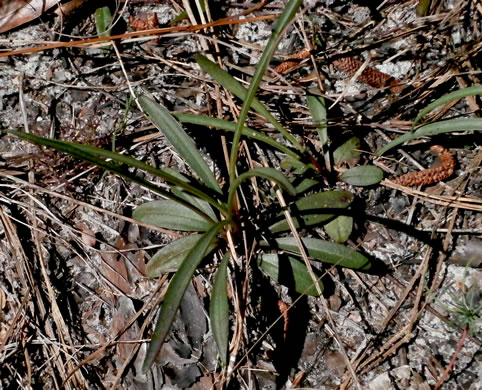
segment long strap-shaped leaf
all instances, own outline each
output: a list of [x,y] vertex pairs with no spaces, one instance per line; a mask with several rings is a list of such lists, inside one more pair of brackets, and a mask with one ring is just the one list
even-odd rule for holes
[[385,146],[379,149],[376,154],[380,156],[389,150],[398,145],[411,140],[426,136],[430,136],[445,133],[463,131],[482,131],[482,119],[478,118],[460,118],[456,119],[451,119],[421,126],[414,132],[407,133],[395,139]]
[[428,113],[438,107],[454,100],[460,99],[467,96],[473,96],[482,95],[482,85],[476,85],[474,86],[465,88],[453,91],[441,97],[428,105],[424,109],[419,112],[412,125],[414,128],[420,120]]
[[302,5],[302,0],[290,0],[287,4],[284,10],[274,27],[269,40],[257,66],[248,90],[239,116],[235,133],[233,138],[230,156],[230,182],[235,181],[237,156],[239,148],[239,143],[241,136],[243,127],[257,90],[267,68],[270,60],[275,50],[282,32],[294,17],[298,9]]
[[[234,132],[236,128],[236,123],[232,121],[229,121],[204,115],[181,113],[173,113],[173,116],[177,118],[182,123],[188,123],[220,129],[232,132]],[[248,127],[243,127],[242,134],[244,136],[264,143],[286,154],[294,159],[299,160],[301,157],[290,149],[279,142],[260,132]]]
[[106,161],[102,158],[110,159],[118,163],[123,164],[143,170],[163,179],[170,184],[183,188],[185,191],[206,201],[225,214],[225,207],[201,190],[161,169],[155,168],[129,156],[103,149],[87,145],[41,137],[36,136],[28,133],[12,130],[5,131],[33,143],[49,147],[68,154],[96,165],[102,168],[113,172],[131,181],[135,182],[160,194],[168,198],[179,200],[188,207],[193,208],[192,206],[155,185],[147,181],[140,178],[117,165]]
[[[196,54],[195,59],[204,71],[207,73],[217,81],[225,88],[240,99],[245,101],[248,90],[232,76],[227,72],[222,69],[215,63],[200,54]],[[295,147],[301,152],[304,152],[304,147],[297,141],[295,137],[288,132],[255,96],[250,106],[267,120]]]
[[[352,249],[339,244],[315,238],[305,238],[301,240],[306,249],[309,256],[320,261],[363,271],[368,271],[371,267],[371,262],[368,258]],[[299,254],[300,252],[297,240],[293,237],[277,238],[275,241],[279,249]],[[267,242],[261,241],[260,246],[270,246]]]
[[210,305],[210,318],[213,335],[217,346],[220,359],[225,367],[227,364],[228,346],[229,326],[229,309],[227,291],[227,268],[230,255],[228,251],[223,257],[223,259],[219,266],[214,279]]
[[146,112],[151,120],[166,137],[179,154],[188,164],[191,168],[202,180],[210,188],[220,194],[223,193],[215,177],[191,138],[186,133],[181,126],[166,108],[145,96],[139,96],[139,103]]
[[206,232],[188,254],[171,281],[161,306],[160,315],[143,363],[143,372],[145,373],[149,370],[162,347],[165,338],[169,330],[186,289],[196,269],[204,257],[207,250],[211,242],[215,239],[217,234],[225,225],[229,223],[229,219],[216,224]]
[[315,125],[317,130],[319,139],[321,143],[323,155],[324,155],[325,165],[328,170],[331,171],[331,161],[329,147],[329,141],[327,123],[327,114],[326,105],[323,97],[319,96],[311,95],[307,95],[307,103]]

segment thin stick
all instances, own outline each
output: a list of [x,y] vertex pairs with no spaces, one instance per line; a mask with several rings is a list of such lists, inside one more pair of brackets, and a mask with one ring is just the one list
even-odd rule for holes
[[444,382],[447,378],[451,370],[453,369],[467,338],[469,328],[466,326],[463,331],[462,335],[457,345],[456,351],[455,351],[453,356],[449,364],[444,371],[442,375],[437,382],[434,387],[433,390],[437,390],[442,386]]

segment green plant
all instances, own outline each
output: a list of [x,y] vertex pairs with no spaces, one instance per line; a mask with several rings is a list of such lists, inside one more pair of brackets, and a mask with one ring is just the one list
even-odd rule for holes
[[97,33],[99,37],[106,37],[111,35],[112,23],[113,18],[111,13],[109,7],[105,6],[96,9],[95,14],[95,21]]
[[[345,242],[351,232],[352,218],[341,214],[351,206],[354,196],[346,191],[323,191],[304,195],[320,181],[306,173],[316,168],[315,160],[292,134],[283,128],[255,96],[258,87],[283,31],[292,19],[301,4],[301,0],[290,0],[276,24],[248,89],[244,88],[225,72],[200,55],[195,58],[205,70],[244,102],[237,124],[212,118],[177,114],[177,119],[185,122],[200,123],[206,126],[219,127],[234,133],[231,147],[228,184],[222,189],[204,157],[192,140],[169,111],[147,96],[139,96],[138,103],[194,173],[188,176],[171,169],[158,169],[133,158],[114,152],[90,146],[40,137],[30,134],[11,130],[7,132],[29,141],[65,152],[103,168],[155,192],[165,198],[140,205],[133,213],[134,218],[160,227],[193,233],[167,245],[151,258],[147,267],[148,276],[156,277],[165,272],[175,272],[161,306],[160,313],[142,369],[148,371],[161,348],[189,282],[200,263],[216,250],[223,255],[215,275],[210,310],[214,335],[222,364],[227,365],[228,348],[229,314],[226,286],[229,267],[229,251],[236,251],[236,244],[243,229],[257,232],[253,217],[247,214],[236,202],[237,189],[253,177],[260,177],[274,184],[277,196],[281,196],[280,188],[291,197],[290,209],[293,217],[279,204],[273,205],[277,211],[272,219],[268,213],[260,219],[265,227],[263,236],[270,236],[269,240],[256,236],[261,250],[257,264],[269,275],[280,282],[280,270],[291,272],[294,289],[300,293],[320,295],[323,285],[306,264],[291,256],[281,256],[272,251],[287,251],[299,256],[305,253],[314,260],[365,271],[371,268],[370,260],[361,254],[337,242]],[[261,141],[288,155],[283,165],[294,167],[294,179],[273,168],[258,167],[237,175],[239,143],[242,136]],[[264,115],[295,149],[281,145],[265,135],[244,126],[250,107]],[[309,104],[319,125],[320,139],[324,146],[325,161],[331,161],[332,156],[328,146],[328,132],[321,122],[326,121],[326,110],[321,109],[322,98],[314,98]],[[299,239],[296,228],[306,228],[329,222],[327,232],[337,243],[311,238]],[[164,181],[169,186],[167,190],[136,174],[131,168],[144,171]],[[369,181],[358,179],[363,186],[373,182],[371,177]],[[272,202],[269,192],[265,197],[267,202]],[[291,236],[281,237],[286,231],[291,231]],[[365,176],[366,170],[362,168],[359,177]]]
[[468,288],[462,283],[461,288],[449,287],[447,293],[451,301],[448,305],[444,305],[445,309],[448,313],[449,321],[455,329],[462,329],[462,333],[457,344],[457,346],[450,362],[435,384],[434,389],[438,390],[448,377],[456,362],[462,350],[466,340],[469,335],[475,336],[480,330],[482,326],[482,315],[481,292],[478,281],[474,280],[473,284]]
[[474,283],[468,288],[464,286],[462,289],[458,289],[452,288],[448,293],[451,299],[449,310],[452,321],[456,327],[463,329],[467,327],[472,335],[474,334],[482,328],[482,314],[481,291],[478,282],[474,280]]
[[377,155],[381,156],[389,150],[405,142],[424,137],[447,133],[465,131],[482,131],[482,119],[478,118],[464,118],[450,119],[423,125],[416,128],[415,127],[425,115],[437,108],[451,101],[468,96],[482,95],[482,85],[477,85],[471,87],[460,89],[447,94],[436,100],[419,112],[412,125],[412,131],[401,136],[395,139],[377,151]]
[[127,100],[122,118],[119,124],[112,133],[111,138],[111,150],[114,151],[116,150],[116,144],[117,136],[122,133],[125,129],[127,125],[127,123],[128,115],[131,109],[132,104],[134,100],[131,95]]

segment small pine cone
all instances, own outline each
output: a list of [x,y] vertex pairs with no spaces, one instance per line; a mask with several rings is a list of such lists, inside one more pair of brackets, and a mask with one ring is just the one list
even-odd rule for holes
[[298,65],[300,61],[310,57],[311,50],[304,48],[293,55],[287,60],[283,62],[274,68],[275,71],[280,74],[285,73]]
[[[382,88],[390,84],[393,79],[392,76],[379,71],[377,69],[370,67],[366,67],[362,72],[359,77],[359,81],[369,85],[376,88]],[[333,61],[333,64],[337,70],[341,71],[348,74],[348,75],[353,76],[364,63],[352,57],[342,57],[344,58],[339,58]]]
[[439,145],[435,145],[430,148],[431,152],[439,156],[440,160],[440,164],[434,167],[420,171],[405,174],[392,180],[394,183],[404,186],[411,186],[426,185],[440,182],[453,174],[455,167],[455,160],[449,151],[448,151],[443,147]]
[[282,74],[287,72],[298,65],[299,63],[299,61],[287,60],[276,66],[274,69],[277,73]]
[[301,60],[309,58],[311,53],[310,49],[306,48],[305,48],[290,56],[290,59],[296,59]]

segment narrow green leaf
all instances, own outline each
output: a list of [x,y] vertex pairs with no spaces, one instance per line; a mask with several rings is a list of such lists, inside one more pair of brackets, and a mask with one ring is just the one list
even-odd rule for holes
[[298,175],[302,175],[303,174],[308,170],[310,169],[310,166],[296,159],[290,158],[292,157],[286,157],[288,158],[284,158],[281,162],[280,165],[282,169],[289,170],[294,169],[294,173]]
[[[328,263],[338,265],[344,267],[366,271],[370,269],[371,265],[370,260],[361,254],[349,248],[339,244],[330,242],[315,238],[303,238],[302,241],[306,248],[309,257]],[[290,251],[297,254],[300,253],[297,243],[294,237],[278,238],[275,241],[280,249]]]
[[380,168],[369,165],[364,166],[359,166],[349,169],[343,173],[340,177],[343,181],[349,184],[359,186],[367,186],[375,184],[380,182],[383,178],[383,172]]
[[[297,195],[305,192],[320,184],[320,181],[318,180],[307,178],[303,178],[299,184],[295,184],[297,185],[295,187]],[[294,182],[291,183],[294,184]]]
[[188,18],[188,15],[186,11],[183,11],[167,24],[169,24],[169,26],[172,26],[185,19]]
[[203,217],[191,209],[173,200],[168,199],[166,200],[158,200],[145,203],[136,208],[133,213],[133,218],[139,221],[163,228],[184,231],[206,231],[212,227],[213,221]]
[[[166,245],[153,255],[146,266],[146,276],[150,278],[156,278],[163,274],[177,271],[179,267],[186,258],[190,250],[198,243],[202,236],[199,234],[193,234],[174,241]],[[208,248],[206,253],[212,252],[219,243],[219,240],[214,240]]]
[[219,355],[223,366],[227,366],[228,354],[229,321],[229,309],[227,291],[227,269],[230,255],[227,252],[223,257],[215,276],[212,290],[210,306],[210,318],[213,336],[217,346]]
[[178,197],[178,198],[182,199],[197,209],[201,211],[213,221],[217,222],[218,219],[212,208],[209,203],[205,201],[191,195],[187,193],[181,189],[177,187],[171,188],[172,193]]
[[[182,123],[188,123],[193,124],[234,132],[236,127],[236,123],[232,121],[229,121],[204,115],[183,113],[173,113],[173,116]],[[296,160],[301,158],[298,154],[279,142],[264,134],[248,127],[244,126],[242,130],[242,135],[249,138],[262,142],[286,154]]]
[[[229,171],[230,175],[230,183],[234,182],[236,175],[236,165],[242,129],[247,118],[249,110],[255,97],[256,93],[280,39],[282,32],[289,24],[294,17],[297,11],[302,4],[302,0],[289,0],[277,21],[273,29],[264,51],[257,65],[247,92],[238,120],[236,129],[233,138],[229,161],[230,161]],[[303,153],[306,149],[299,144],[293,136],[280,127],[279,131],[299,150]],[[232,208],[227,210],[232,212]],[[232,193],[228,194],[232,197]]]
[[99,37],[106,37],[111,35],[112,14],[111,13],[109,7],[105,6],[106,7],[97,8],[95,12],[95,20],[96,30]]
[[444,95],[438,99],[428,105],[423,109],[419,113],[413,122],[412,127],[415,127],[418,122],[428,113],[436,108],[452,101],[460,99],[469,96],[473,96],[482,95],[482,84],[473,86],[457,90]]
[[[294,207],[291,207],[292,220],[296,228],[315,225],[327,221],[335,216],[334,209],[345,209],[350,205],[354,198],[350,192],[344,191],[326,191],[309,195],[300,199],[295,202]],[[269,226],[269,230],[274,233],[291,230],[286,220],[283,219]],[[323,213],[323,209],[329,209],[328,213]],[[280,212],[279,217],[283,216]]]
[[[242,130],[247,119],[249,110],[251,107],[255,98],[256,92],[269,64],[283,31],[289,24],[295,15],[298,9],[304,1],[301,0],[289,0],[280,16],[276,22],[271,35],[255,70],[240,112],[233,138],[229,160],[229,179],[231,183],[236,179],[236,164],[238,157],[238,153]],[[305,148],[300,144],[296,140],[291,134],[282,127],[276,126],[277,130],[296,147],[299,151],[304,152]],[[198,56],[197,59],[202,58]]]
[[397,138],[378,150],[376,154],[380,156],[394,147],[408,141],[426,136],[431,136],[446,133],[465,131],[482,131],[482,119],[478,118],[462,118],[458,119],[451,119],[421,126],[414,132],[407,133]]
[[[208,73],[212,78],[218,82],[235,96],[244,101],[246,100],[248,90],[246,88],[227,72],[222,69],[215,63],[200,54],[196,54],[194,57],[197,63],[200,65],[204,72]],[[278,130],[290,143],[300,151],[303,152],[304,148],[298,142],[295,137],[290,134],[276,119],[258,99],[254,97],[251,103],[251,107],[260,114]]]
[[222,195],[222,191],[214,175],[201,154],[197,149],[193,141],[185,132],[181,126],[166,108],[157,103],[146,96],[140,96],[138,100],[143,109],[145,110],[152,121],[166,137],[175,149],[207,186]]
[[361,144],[359,137],[353,137],[335,149],[333,153],[333,157],[335,165],[339,165],[343,162],[347,162],[352,161],[358,159],[360,152],[356,149],[359,149]]
[[[315,285],[312,278],[305,265],[296,259],[290,256],[280,256],[276,254],[261,254],[258,258],[258,263],[261,269],[277,282],[290,288],[294,288],[298,293],[313,296],[319,296]],[[321,292],[324,287],[320,279],[318,282]]]
[[226,220],[214,225],[206,232],[192,249],[175,274],[168,288],[162,304],[158,320],[143,363],[142,371],[145,373],[150,369],[156,357],[160,351],[165,338],[170,328],[180,304],[183,296],[196,269],[204,257],[211,243],[219,232],[230,221]]
[[430,5],[431,1],[432,0],[419,0],[416,9],[416,15],[419,17],[423,17],[427,15],[428,9]]
[[327,113],[325,101],[322,96],[312,95],[307,95],[307,103],[317,130],[319,139],[321,143],[326,168],[331,172],[331,163],[330,154],[328,148],[328,144],[329,140],[328,136],[327,119]]
[[[212,220],[216,222],[219,220],[213,210],[212,206],[207,202],[195,196],[190,195],[190,194],[183,190],[183,188],[173,186],[171,189],[172,193],[181,199],[185,201],[197,209],[201,211],[208,217]],[[170,174],[180,180],[186,183],[189,183],[189,179],[181,173],[171,168],[164,168],[164,171]]]
[[168,192],[128,171],[125,167],[103,160],[110,159],[117,163],[143,170],[163,179],[170,184],[178,186],[197,197],[206,201],[214,207],[218,209],[224,214],[226,214],[226,208],[224,204],[218,202],[202,190],[173,175],[171,169],[158,169],[133,158],[119,153],[87,145],[41,137],[36,136],[28,133],[12,130],[7,130],[6,132],[33,143],[49,147],[62,152],[67,153],[75,157],[96,165],[102,168],[113,172],[131,181],[135,182],[164,196],[173,199],[173,195]]
[[335,208],[345,208],[349,206],[352,202],[354,198],[353,194],[347,191],[332,190],[334,191],[327,191],[311,194],[300,199],[295,202],[296,209],[300,211],[305,211],[314,209]]
[[[226,71],[221,68],[216,64],[201,54],[197,53],[194,58],[204,72],[208,73],[213,78],[234,95],[243,101],[246,99],[247,89],[238,81]],[[267,118],[271,116],[271,114],[264,105],[260,102],[258,98],[254,97],[251,105],[253,109],[262,115]]]
[[282,173],[277,170],[273,168],[265,167],[258,167],[245,172],[238,177],[235,180],[230,187],[228,202],[228,207],[232,207],[237,187],[244,181],[252,177],[256,176],[264,178],[268,180],[273,181],[279,185],[282,189],[286,190],[289,194],[294,195],[296,194],[296,190],[286,177]]
[[324,145],[328,144],[327,121],[327,116],[326,105],[323,97],[312,95],[307,96],[307,101],[308,107],[311,113],[312,118],[318,132],[320,142]]
[[280,187],[286,191],[291,195],[296,195],[296,190],[287,178],[279,171],[273,168],[265,167],[259,167],[250,170],[242,174],[237,178],[236,183],[238,185],[247,179],[256,176],[261,177],[268,180],[276,182]]
[[324,225],[324,229],[331,239],[339,243],[343,243],[347,241],[352,231],[353,225],[353,219],[351,216],[341,215]]

